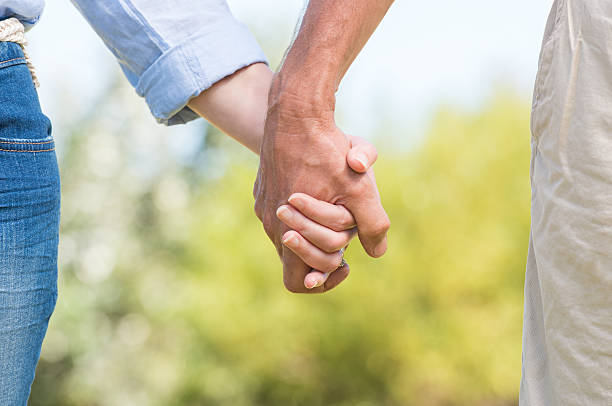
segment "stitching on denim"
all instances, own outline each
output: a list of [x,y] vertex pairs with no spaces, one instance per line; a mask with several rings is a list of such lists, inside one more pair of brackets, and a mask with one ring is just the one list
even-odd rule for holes
[[41,152],[52,151],[56,149],[54,148],[50,148],[52,149],[34,150],[26,150],[12,149],[14,150],[8,149],[0,149],[0,151],[11,152]]
[[8,60],[2,61],[0,61],[0,65],[17,60],[23,60],[25,63],[25,58],[23,57],[19,57],[17,58],[13,58]]
[[30,145],[45,144],[52,143],[55,141],[51,140],[50,141],[38,142],[24,142],[6,141],[0,141],[0,144],[26,144]]

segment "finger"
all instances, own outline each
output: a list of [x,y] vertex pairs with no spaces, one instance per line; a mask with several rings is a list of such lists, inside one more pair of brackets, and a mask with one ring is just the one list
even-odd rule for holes
[[304,280],[308,273],[312,271],[312,268],[308,266],[294,253],[287,247],[282,246],[283,272],[283,281],[287,290],[294,293],[323,293],[334,288],[348,277],[350,269],[347,263],[342,267],[329,274],[326,282],[321,286],[311,289],[305,287]]
[[324,272],[331,272],[336,270],[340,265],[342,261],[342,252],[327,253],[317,248],[309,242],[297,232],[293,230],[290,230],[283,235],[282,241],[283,245],[287,247],[292,251],[308,265],[317,270]]
[[[306,288],[304,281],[308,273],[312,271],[312,267],[306,264],[303,260],[287,247],[278,241],[279,243],[277,247],[278,252],[283,264],[283,282],[286,289],[291,292],[296,293],[322,293],[332,289],[342,282],[349,275],[349,267],[344,267],[336,272],[332,272],[327,278],[327,281],[321,286],[311,289]],[[285,226],[279,220],[278,224],[281,228],[276,231],[281,231]]]
[[362,138],[348,135],[348,137],[351,144],[351,148],[347,155],[347,162],[350,168],[359,173],[364,173],[377,161],[377,151],[373,144]]
[[311,291],[328,291],[343,281],[348,277],[350,270],[349,265],[345,263],[342,267],[330,273],[323,273],[319,271],[313,270],[304,278],[304,286]]
[[333,253],[346,246],[357,233],[357,229],[354,227],[348,230],[338,232],[323,226],[307,218],[296,209],[289,205],[281,205],[277,211],[277,217],[291,229],[295,230],[316,247],[328,253]]
[[318,223],[323,226],[330,228],[335,231],[341,231],[353,228],[356,224],[355,220],[351,212],[341,205],[337,205],[316,199],[304,193],[295,193],[290,196],[288,200],[291,205],[297,209],[306,217]]
[[[345,280],[348,276],[350,272],[350,268],[348,264],[346,264],[340,268],[329,274],[329,276],[327,280],[322,287],[324,292],[331,290]],[[322,289],[320,287],[315,289]]]
[[306,288],[311,289],[321,286],[326,282],[328,278],[331,273],[325,273],[315,270],[308,273],[304,279],[304,285]]
[[376,258],[381,256],[386,252],[387,246],[387,232],[390,226],[390,221],[381,203],[375,186],[372,184],[367,193],[362,193],[357,197],[349,200],[345,203],[348,210],[353,214],[357,224],[359,238],[361,243],[368,255]]

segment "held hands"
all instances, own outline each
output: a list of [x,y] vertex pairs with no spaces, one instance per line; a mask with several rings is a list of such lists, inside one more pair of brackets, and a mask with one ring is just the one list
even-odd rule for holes
[[255,211],[264,224],[264,228],[275,245],[283,263],[285,287],[294,292],[323,292],[331,289],[345,279],[349,271],[348,265],[336,270],[341,261],[340,250],[356,235],[358,225],[360,239],[370,256],[381,256],[386,248],[386,233],[389,221],[381,205],[371,165],[376,161],[376,150],[371,144],[356,137],[346,136],[333,123],[333,111],[313,111],[315,103],[305,103],[296,98],[274,104],[270,110],[268,100],[274,100],[278,93],[272,88],[273,74],[265,64],[253,64],[220,81],[190,101],[189,107],[256,153],[261,153],[260,167],[254,189]]
[[[301,259],[305,263],[313,268],[304,278],[304,286],[308,289],[320,287],[325,283],[333,271],[334,278],[338,283],[347,277],[350,269],[348,264],[339,267],[342,261],[342,254],[339,250],[345,248],[357,233],[355,220],[351,213],[343,206],[331,204],[302,193],[295,193],[288,198],[289,204],[280,206],[276,212],[278,219],[291,229],[282,236],[281,242]],[[373,145],[358,137],[349,136],[352,147],[347,156],[347,164],[356,172],[365,173],[374,180],[374,174],[371,168],[377,157],[377,152]]]
[[[346,278],[349,270],[347,266],[335,270],[341,262],[341,255],[336,251],[355,234],[350,230],[356,223],[360,240],[367,253],[375,257],[381,256],[386,250],[386,233],[389,227],[389,220],[381,204],[373,173],[368,169],[375,159],[376,154],[372,147],[347,136],[334,125],[332,112],[310,112],[311,105],[298,102],[282,100],[271,105],[268,111],[261,150],[260,166],[254,188],[256,214],[262,221],[266,232],[275,245],[283,263],[284,284],[291,292],[323,292],[333,288]],[[323,235],[323,227],[317,229],[316,224],[328,227],[327,233]],[[313,279],[316,287],[309,290],[304,284],[312,286]],[[323,272],[311,273],[312,267]],[[326,280],[323,274],[333,271]],[[290,226],[302,231],[289,231]],[[319,205],[312,204],[316,199],[320,200]],[[304,194],[315,198],[310,201]],[[333,209],[331,205],[343,205]],[[355,152],[349,153],[354,145]],[[300,203],[305,203],[299,211]]]
[[[286,55],[278,72],[274,75],[265,67],[253,65],[234,73],[190,101],[190,107],[255,152],[260,151],[260,164],[254,188],[255,210],[283,262],[283,278],[286,288],[293,292],[323,292],[331,289],[348,276],[348,266],[333,271],[325,282],[323,274],[310,274],[312,267],[306,263],[311,263],[325,271],[332,271],[340,261],[340,255],[333,251],[353,236],[352,226],[356,223],[360,240],[368,254],[377,258],[386,252],[386,233],[389,227],[389,220],[381,204],[376,184],[365,158],[354,166],[350,160],[351,140],[334,124],[335,94],[345,73],[382,19],[393,1],[343,0],[339,1],[311,0],[305,13],[298,33]],[[325,204],[308,211],[316,203],[303,195],[346,208],[352,215],[340,214],[337,209]],[[267,105],[254,102],[267,95]],[[317,229],[316,224],[327,226],[331,233],[325,234],[323,227]],[[287,222],[299,230],[290,232]],[[309,290],[304,285],[305,277],[307,286],[319,286]],[[307,218],[320,220],[309,223]],[[341,21],[342,29],[336,29]]]

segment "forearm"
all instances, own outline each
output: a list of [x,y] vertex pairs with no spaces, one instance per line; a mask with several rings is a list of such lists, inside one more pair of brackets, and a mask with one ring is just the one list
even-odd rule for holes
[[188,106],[222,131],[259,155],[264,131],[264,125],[269,105],[273,110],[282,99],[284,105],[290,104],[295,111],[289,113],[298,116],[325,116],[332,119],[335,106],[335,93],[342,78],[385,14],[393,0],[311,0],[297,37],[287,55],[279,72],[275,76],[264,63],[255,63],[227,77],[189,101]]
[[184,106],[188,100],[235,71],[258,62],[266,62],[266,57],[248,28],[233,16],[225,0],[202,0],[195,3],[190,0],[158,0],[136,1],[114,0],[97,1],[89,0],[71,0],[117,58],[123,71],[139,95],[144,97],[157,120],[168,125],[181,124],[194,119],[196,115]]
[[310,0],[298,34],[286,56],[284,63],[274,79],[269,101],[271,106],[283,101],[283,96],[292,101],[298,97],[305,108],[333,112],[335,105],[335,93],[345,73],[385,15],[394,0]]
[[188,106],[197,113],[222,131],[250,149],[258,155],[264,131],[264,124],[267,111],[267,99],[273,74],[266,64],[258,63],[249,66],[218,82],[198,96],[190,100]]

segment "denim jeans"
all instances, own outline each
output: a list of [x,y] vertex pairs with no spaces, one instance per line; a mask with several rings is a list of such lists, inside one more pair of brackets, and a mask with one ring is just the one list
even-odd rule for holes
[[26,405],[45,333],[57,299],[57,255],[59,227],[60,189],[59,175],[50,122],[41,111],[37,94],[21,48],[15,43],[0,42],[0,406]]

